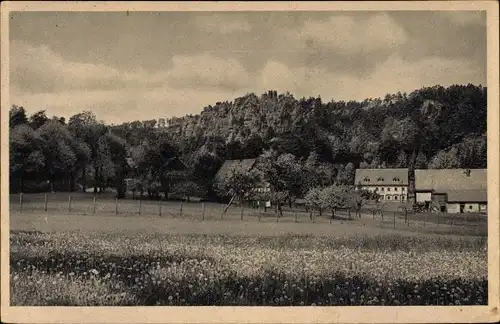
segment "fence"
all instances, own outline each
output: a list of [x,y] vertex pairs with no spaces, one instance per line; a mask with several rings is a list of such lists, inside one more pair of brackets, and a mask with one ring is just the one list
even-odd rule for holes
[[349,211],[343,210],[336,211],[333,221],[331,211],[308,211],[303,208],[290,208],[284,205],[281,213],[276,212],[274,208],[252,208],[245,206],[232,206],[224,213],[225,205],[208,202],[191,202],[156,200],[143,200],[117,199],[111,195],[91,195],[80,193],[65,194],[61,193],[47,193],[45,194],[27,194],[11,195],[10,204],[11,212],[28,213],[62,213],[66,214],[98,216],[103,215],[128,217],[132,216],[155,217],[167,217],[183,219],[208,220],[253,220],[259,222],[329,223],[336,222],[358,222],[365,226],[368,225],[396,229],[426,229],[426,231],[441,231],[464,232],[475,234],[487,232],[487,216],[483,214],[453,214],[408,212],[361,210],[361,217],[353,210]]

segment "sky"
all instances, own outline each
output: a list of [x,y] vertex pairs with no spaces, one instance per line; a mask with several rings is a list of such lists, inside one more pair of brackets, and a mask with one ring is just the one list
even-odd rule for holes
[[292,93],[296,98],[320,95],[324,102],[383,97],[388,93],[410,92],[425,86],[460,84],[486,85],[486,13],[478,11],[376,11],[282,12],[11,12],[10,17],[10,103],[24,107],[30,114],[43,109],[49,114],[68,118],[77,113],[88,110],[93,111],[100,120],[110,123],[173,117],[199,113],[204,107],[220,101],[231,101],[248,93],[261,94],[270,90]]

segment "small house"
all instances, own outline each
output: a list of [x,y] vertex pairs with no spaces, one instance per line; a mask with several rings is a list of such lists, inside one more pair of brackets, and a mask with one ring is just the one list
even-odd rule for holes
[[448,213],[487,213],[487,190],[454,190],[447,193],[447,203],[446,205]]

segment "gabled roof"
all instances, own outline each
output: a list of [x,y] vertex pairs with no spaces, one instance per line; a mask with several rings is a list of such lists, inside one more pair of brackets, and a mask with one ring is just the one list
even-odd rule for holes
[[224,177],[231,169],[233,167],[237,165],[241,165],[242,168],[247,171],[250,171],[253,167],[256,161],[256,159],[245,159],[241,160],[226,160],[223,164],[219,170],[216,175],[216,179],[220,179]]
[[176,157],[171,157],[173,158],[168,159],[165,164],[168,168],[178,171],[181,171],[189,169],[189,168],[180,158]]
[[481,189],[477,190],[456,190],[448,191],[447,194],[447,201],[450,202],[464,202],[462,203],[471,202],[469,203],[476,202],[487,202],[488,199],[487,194],[487,190],[484,190]]
[[429,169],[427,170],[415,170],[415,189],[418,191],[427,191],[444,192],[466,190],[487,190],[487,169]]
[[357,169],[355,176],[355,185],[378,185],[382,186],[399,185],[408,185],[408,168],[398,168],[396,169]]

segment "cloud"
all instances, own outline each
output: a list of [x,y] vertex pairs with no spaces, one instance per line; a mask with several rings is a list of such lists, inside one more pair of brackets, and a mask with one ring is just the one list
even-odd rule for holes
[[120,71],[103,64],[72,62],[64,59],[50,48],[44,45],[38,46],[32,46],[24,42],[16,41],[11,41],[10,46],[10,83],[18,87],[24,91],[37,93],[42,92],[59,92],[83,89],[92,91],[95,90],[116,89],[126,87],[139,87],[144,84],[144,80],[148,80],[151,82],[161,82],[161,79],[165,79],[167,75],[148,73],[141,69],[136,69],[132,71]]
[[367,98],[383,97],[387,93],[405,92],[409,93],[424,86],[463,84],[471,83],[478,84],[485,84],[485,77],[478,68],[468,61],[459,59],[446,59],[435,57],[425,58],[419,61],[407,62],[396,55],[392,55],[369,74],[359,77],[349,73],[330,72],[320,68],[290,68],[283,64],[275,61],[268,62],[262,70],[258,79],[257,88],[262,91],[266,89],[274,89],[280,92],[289,91],[298,97],[320,95],[327,100],[363,100]]
[[229,34],[243,32],[249,32],[252,30],[252,26],[249,23],[244,17],[240,16],[236,19],[233,15],[229,20],[227,16],[212,15],[208,16],[205,15],[201,16],[196,16],[194,19],[195,25],[201,30],[212,33]]
[[169,72],[170,83],[176,87],[207,87],[214,88],[221,87],[231,89],[239,89],[250,85],[250,77],[244,67],[236,59],[232,58],[222,59],[205,53],[198,55],[177,55],[172,58],[173,67]]
[[103,120],[117,122],[183,115],[198,112],[203,107],[218,101],[229,100],[246,92],[253,83],[251,77],[236,59],[222,59],[207,53],[199,55],[178,55],[173,57],[171,69],[154,73],[140,69],[121,71],[105,65],[74,62],[67,61],[47,46],[33,46],[20,42],[11,42],[10,79],[10,103],[23,106],[31,113],[37,110],[46,110],[50,114],[68,117],[84,110],[92,110]]
[[336,53],[346,55],[363,53],[366,54],[379,50],[385,50],[399,46],[405,43],[406,37],[404,30],[387,14],[376,14],[367,19],[357,19],[347,16],[333,16],[323,20],[310,20],[305,22],[298,32],[299,39],[308,47],[317,46],[334,51]]

